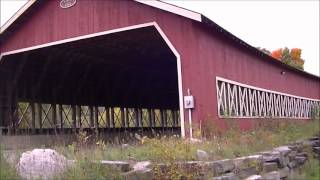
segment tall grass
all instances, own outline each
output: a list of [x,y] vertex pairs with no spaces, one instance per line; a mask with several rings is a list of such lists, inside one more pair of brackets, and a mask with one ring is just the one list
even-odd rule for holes
[[4,158],[3,153],[3,151],[1,145],[0,146],[0,180],[19,180],[20,178],[17,174],[16,170],[8,164]]

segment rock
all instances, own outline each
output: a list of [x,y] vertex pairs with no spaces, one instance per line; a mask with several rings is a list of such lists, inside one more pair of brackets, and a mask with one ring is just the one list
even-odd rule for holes
[[294,160],[295,160],[296,154],[297,156],[297,151],[296,150],[292,150],[288,155],[289,159],[290,162]]
[[267,173],[270,172],[278,170],[278,164],[275,162],[267,162],[263,163],[263,172]]
[[151,167],[151,162],[149,161],[141,161],[143,162],[138,162],[135,164],[134,164],[132,168],[137,171],[138,170],[143,170]]
[[287,166],[291,169],[293,169],[297,167],[298,165],[297,161],[294,160],[294,161],[289,162]]
[[198,149],[196,153],[197,157],[197,159],[202,160],[207,160],[209,157],[208,153],[202,150],[200,150]]
[[140,141],[141,139],[142,141],[142,139],[141,135],[140,135],[136,133],[135,132],[134,136],[136,139]]
[[238,173],[235,173],[242,179],[246,178],[253,175],[258,174],[258,169],[257,169],[254,167],[248,167],[250,168],[245,168],[241,169]]
[[275,148],[274,147],[274,151],[278,151],[280,153],[279,156],[279,164],[281,168],[282,166],[282,168],[287,166],[290,161],[289,156],[288,156],[291,151],[293,151],[288,147],[290,146],[283,146]]
[[284,167],[286,168],[283,168],[278,171],[280,175],[280,178],[284,178],[288,177],[290,173],[290,169],[288,167]]
[[194,144],[199,143],[203,142],[202,141],[202,140],[194,138],[190,138],[190,143]]
[[67,162],[66,158],[58,153],[54,150],[50,149],[33,149],[35,150],[24,152],[22,155],[16,167],[18,173],[21,177],[23,179],[55,179],[65,171],[67,167]]
[[298,157],[295,157],[296,162],[300,165],[304,164],[307,159],[307,157],[302,157],[296,156]]
[[247,178],[245,179],[248,180],[262,180],[262,176],[260,175],[254,175],[250,176]]
[[223,160],[209,162],[205,162],[203,165],[204,169],[209,172],[213,173],[215,175],[219,175],[224,173],[233,171],[235,168],[235,164],[234,166],[233,160],[227,159]]
[[101,164],[108,168],[114,169],[118,170],[122,172],[128,172],[130,170],[130,166],[129,163],[121,161],[109,161],[103,160],[99,162],[101,163]]
[[262,155],[262,158],[264,162],[279,162],[280,160],[279,161],[280,157],[280,152],[278,151],[267,151],[259,153]]
[[313,152],[318,153],[316,154],[320,154],[320,147],[313,147]]
[[273,171],[262,175],[262,178],[265,180],[280,180],[280,173],[277,171]]
[[297,153],[297,155],[295,156],[300,157],[308,157],[308,154],[304,152],[300,152],[302,153]]
[[122,144],[121,147],[122,149],[126,149],[127,148],[131,146],[128,144]]
[[278,151],[285,156],[289,154],[291,152],[291,148],[290,150],[289,146],[281,146],[273,149],[275,150],[273,151]]
[[313,140],[315,141],[311,141],[311,143],[313,147],[320,146],[320,141],[318,140]]
[[283,154],[286,155],[287,155],[291,152],[291,148],[290,150],[289,146],[281,146],[273,149],[274,151],[278,151]]
[[213,177],[211,180],[239,180],[239,176],[238,178],[234,173],[229,173],[225,174],[221,176],[217,177]]
[[241,169],[253,167],[257,169],[262,168],[263,156],[261,155],[252,155],[254,156],[249,156],[233,159],[234,164],[236,169],[240,169],[241,171]]

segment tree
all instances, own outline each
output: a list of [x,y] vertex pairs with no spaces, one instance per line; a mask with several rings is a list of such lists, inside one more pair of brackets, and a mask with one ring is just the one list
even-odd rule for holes
[[301,70],[304,70],[304,61],[301,57],[302,50],[298,48],[293,48],[290,50],[289,48],[285,47],[286,48],[281,48],[271,52],[271,56],[274,58],[279,60],[285,63],[286,64]]

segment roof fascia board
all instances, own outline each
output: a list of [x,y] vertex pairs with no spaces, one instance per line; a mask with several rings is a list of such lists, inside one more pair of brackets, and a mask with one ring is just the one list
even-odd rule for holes
[[1,26],[0,30],[0,34],[1,34],[14,22],[30,7],[38,0],[28,0],[30,1],[26,1],[28,2],[22,6],[3,26]]
[[169,12],[185,17],[196,21],[201,22],[202,20],[202,15],[199,13],[194,12],[189,10],[172,5],[167,3],[155,0],[133,0],[142,4],[144,4],[153,7]]

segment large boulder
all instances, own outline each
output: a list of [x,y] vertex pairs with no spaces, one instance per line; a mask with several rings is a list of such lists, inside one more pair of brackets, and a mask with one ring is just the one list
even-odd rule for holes
[[67,159],[63,156],[58,153],[54,150],[50,149],[33,149],[35,150],[24,152],[22,155],[16,167],[18,174],[22,177],[20,178],[28,180],[31,179],[55,179],[64,172],[67,168]]

